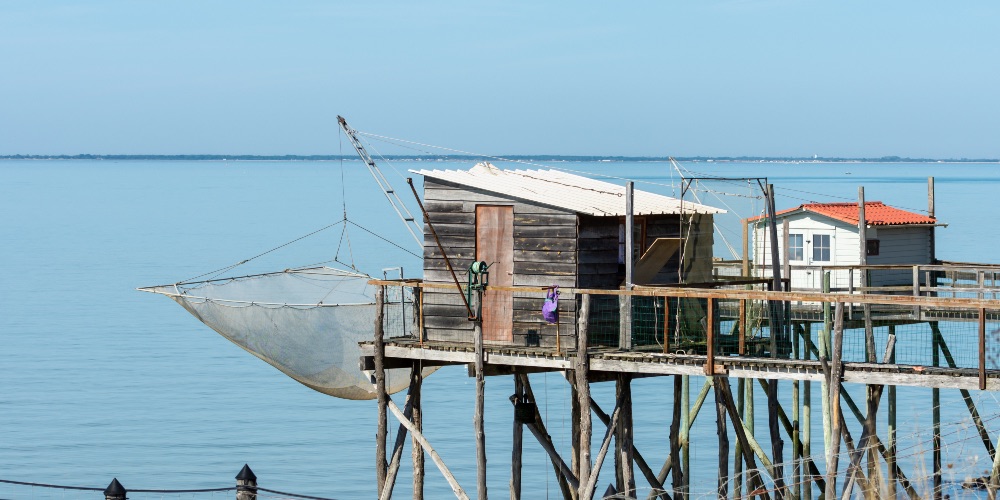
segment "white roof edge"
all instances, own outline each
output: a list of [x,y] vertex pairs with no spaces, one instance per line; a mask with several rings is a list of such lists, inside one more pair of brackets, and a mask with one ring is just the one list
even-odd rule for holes
[[[545,170],[501,170],[488,163],[480,163],[468,170],[410,169],[412,173],[509,197],[561,208],[573,212],[598,216],[625,216],[624,186],[553,169]],[[688,202],[646,191],[636,190],[633,202],[633,214],[638,215],[675,214],[686,213],[711,214],[728,213],[724,210],[695,202]]]

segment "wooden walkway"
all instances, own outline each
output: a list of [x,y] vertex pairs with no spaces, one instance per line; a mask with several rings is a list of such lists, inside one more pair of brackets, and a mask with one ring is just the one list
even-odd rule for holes
[[[980,374],[978,369],[888,364],[844,362],[843,382],[849,383],[979,390]],[[666,354],[651,352],[624,352],[617,349],[596,347],[587,349],[592,378],[600,379],[603,371],[609,381],[615,378],[609,374],[625,373],[640,376],[689,375],[707,375],[707,355]],[[736,378],[814,381],[823,381],[824,373],[821,361],[734,356],[715,356],[714,375]],[[576,350],[564,349],[561,353],[552,348],[500,346],[484,345],[485,376],[510,375],[515,371],[554,371],[571,370],[575,366],[577,354]],[[424,341],[422,345],[414,338],[396,338],[385,342],[386,368],[409,367],[414,360],[423,361],[425,366],[435,365],[474,364],[477,357],[472,344]],[[364,365],[369,370],[374,368],[374,345],[370,341],[360,344]],[[987,370],[986,375],[986,390],[1000,390],[1000,370]]]

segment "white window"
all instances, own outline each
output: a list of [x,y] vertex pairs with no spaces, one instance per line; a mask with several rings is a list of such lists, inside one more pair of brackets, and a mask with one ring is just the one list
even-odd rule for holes
[[790,233],[788,240],[788,259],[791,261],[802,261],[804,258],[804,239],[803,234],[796,234]]
[[813,234],[812,251],[812,260],[818,262],[827,262],[831,261],[831,239],[830,235],[822,234]]

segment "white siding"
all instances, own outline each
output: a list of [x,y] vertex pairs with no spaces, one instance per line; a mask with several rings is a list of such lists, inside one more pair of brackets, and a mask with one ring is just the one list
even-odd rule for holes
[[880,251],[878,256],[868,256],[868,264],[929,264],[931,259],[930,252],[930,228],[926,227],[902,226],[900,227],[884,227],[878,228],[877,238],[880,242]]
[[[822,273],[820,269],[824,266],[858,264],[857,253],[858,244],[856,234],[852,234],[847,225],[808,212],[794,214],[781,218],[777,227],[779,246],[784,242],[783,221],[788,220],[789,234],[803,234],[803,261],[789,261],[791,268],[791,285],[793,290],[817,289],[822,287]],[[769,229],[762,223],[753,231],[754,245],[753,263],[758,266],[764,266],[767,268],[759,271],[765,276],[771,276],[770,267],[771,263]],[[816,234],[830,234],[831,260],[826,262],[812,261],[813,239]],[[784,250],[779,247],[779,260],[784,263]],[[845,240],[854,249],[853,256],[845,246]],[[843,286],[847,287],[846,278]],[[838,287],[835,282],[832,287]]]
[[[892,264],[904,264],[911,265],[931,263],[930,238],[930,227],[901,226],[899,227],[882,227],[878,229],[877,237],[880,245],[879,256],[868,256],[868,263],[873,265]],[[908,270],[874,271],[871,276],[871,286],[889,286],[912,285],[912,271]]]
[[[787,220],[790,234],[804,234],[804,261],[790,261],[792,269],[791,277],[793,289],[821,288],[822,280],[821,266],[855,266],[860,264],[860,242],[858,227],[809,212],[799,212],[780,219],[777,227],[779,246],[784,241],[782,221]],[[868,264],[930,264],[930,230],[926,227],[903,226],[869,227],[866,232],[869,239],[880,239],[880,255],[867,258]],[[764,270],[757,270],[764,276],[770,276],[770,241],[768,227],[760,221],[751,231],[753,252],[752,261],[755,266],[765,266]],[[831,262],[812,262],[812,240],[814,234],[831,234]],[[883,272],[881,276],[874,272],[872,279],[872,286],[908,284],[911,278],[900,273]],[[831,287],[835,289],[848,289],[851,280],[847,271],[832,272]],[[860,286],[861,278],[860,273],[853,273],[854,286]],[[779,257],[783,263],[783,249],[779,249]]]

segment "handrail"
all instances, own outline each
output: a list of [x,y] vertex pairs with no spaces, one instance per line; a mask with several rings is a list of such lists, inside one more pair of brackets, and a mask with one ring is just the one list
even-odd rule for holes
[[[664,297],[731,299],[809,302],[849,302],[857,304],[890,304],[904,306],[973,308],[1000,309],[1000,299],[984,299],[953,297],[947,298],[904,295],[877,295],[869,294],[844,296],[844,294],[813,292],[777,292],[737,289],[724,290],[697,288],[655,288],[638,286],[632,290],[596,289],[586,288],[560,287],[561,292],[568,294],[612,295],[619,296]],[[454,284],[438,283],[402,283],[398,281],[372,279],[369,284],[379,286],[403,286],[433,289],[455,289]],[[496,291],[511,292],[544,293],[548,288],[537,286],[505,286],[489,285],[488,289]]]

